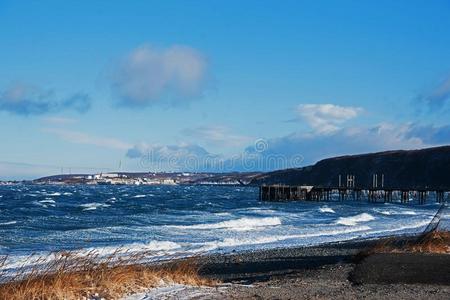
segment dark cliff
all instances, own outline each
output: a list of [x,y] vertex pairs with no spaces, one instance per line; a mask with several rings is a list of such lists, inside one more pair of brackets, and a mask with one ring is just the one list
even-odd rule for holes
[[255,185],[264,184],[311,185],[320,186],[338,186],[339,174],[342,175],[342,184],[346,183],[346,175],[355,175],[356,187],[367,188],[372,186],[372,174],[378,174],[379,187],[381,182],[381,174],[384,174],[384,186],[388,188],[423,188],[450,189],[450,146],[445,146],[418,150],[408,150],[390,151],[358,155],[353,155],[330,158],[319,161],[314,165],[302,168],[281,170],[263,174],[254,178],[250,183]]

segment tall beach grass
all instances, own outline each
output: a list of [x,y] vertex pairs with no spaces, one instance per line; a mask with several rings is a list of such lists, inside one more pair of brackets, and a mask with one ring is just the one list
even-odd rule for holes
[[[215,285],[215,281],[200,277],[198,272],[199,268],[198,260],[194,258],[179,260],[170,263],[158,264],[144,263],[147,253],[124,255],[124,251],[118,251],[106,257],[101,257],[94,251],[81,255],[75,252],[58,252],[53,255],[56,259],[48,260],[43,258],[31,267],[24,266],[15,271],[13,275],[5,272],[0,272],[0,300],[19,300],[82,299],[118,299],[126,295],[139,292],[165,284],[174,283],[192,285]],[[8,258],[4,257],[0,260],[0,271],[4,266]]]

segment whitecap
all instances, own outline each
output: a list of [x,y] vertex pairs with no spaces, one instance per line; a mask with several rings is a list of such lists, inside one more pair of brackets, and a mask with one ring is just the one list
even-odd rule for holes
[[62,194],[58,192],[53,192],[55,193],[48,193],[45,195],[50,196],[59,196]]
[[209,251],[218,248],[232,247],[273,243],[292,239],[313,238],[313,237],[330,236],[353,233],[357,232],[366,231],[372,229],[368,226],[361,226],[357,227],[341,229],[319,231],[314,233],[310,233],[289,235],[279,235],[265,236],[249,238],[225,238],[224,240],[220,241],[207,242],[200,250],[203,251]]
[[321,207],[319,209],[320,212],[325,213],[335,213],[335,212],[332,208],[325,206]]
[[215,213],[214,215],[219,216],[231,216],[231,213],[225,212],[217,212],[219,213]]
[[111,206],[107,204],[92,202],[94,203],[89,203],[80,205],[83,209],[83,211],[94,210],[96,210],[98,208],[105,208]]
[[247,210],[260,214],[273,214],[278,212],[276,210],[261,208],[251,208]]
[[407,211],[409,210],[403,211],[385,210],[384,210],[377,211],[377,212],[384,215],[416,215],[417,213],[413,211]]
[[48,208],[48,206],[50,206],[54,207],[55,205],[53,203],[49,203],[43,202],[41,202],[46,200],[42,200],[40,201],[33,201],[32,203],[35,205],[40,206],[44,208]]
[[113,246],[99,247],[83,249],[79,254],[87,254],[91,252],[97,253],[101,256],[110,255],[116,253],[121,254],[130,254],[150,251],[159,252],[165,252],[181,248],[181,245],[175,242],[169,241],[159,241],[153,240],[146,243],[133,243],[120,246]]
[[168,227],[183,229],[226,229],[234,231],[245,231],[256,230],[260,229],[264,227],[273,226],[277,226],[282,224],[280,218],[276,217],[254,218],[245,218],[247,217],[233,220],[229,220],[216,223],[212,223],[191,225],[169,225]]
[[349,217],[340,217],[336,222],[336,224],[339,224],[348,226],[352,226],[357,225],[357,223],[370,221],[375,220],[375,217],[367,213],[364,213]]
[[57,203],[52,199],[46,199],[38,201],[40,203],[54,203],[52,204]]
[[136,195],[131,198],[143,198],[147,196],[145,195]]
[[[180,244],[170,241],[154,241],[154,240],[147,243],[135,243],[118,246],[94,247],[70,251],[76,256],[87,256],[92,257],[94,256],[99,259],[111,256],[114,258],[120,259],[120,257],[129,257],[135,254],[146,252],[154,252],[155,257],[158,255],[169,255],[174,253],[170,251],[182,248]],[[52,261],[61,259],[62,252],[54,252],[50,253],[46,252],[37,252],[30,255],[17,255],[8,257],[5,263],[2,267],[2,270],[9,271],[7,270],[21,269],[25,266],[35,266],[49,263]]]
[[0,223],[0,225],[12,225],[17,223],[17,221],[8,221],[10,222],[6,222]]

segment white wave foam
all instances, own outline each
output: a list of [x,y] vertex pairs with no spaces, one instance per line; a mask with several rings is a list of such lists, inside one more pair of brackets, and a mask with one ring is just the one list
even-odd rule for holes
[[204,251],[209,251],[218,248],[222,248],[231,247],[252,245],[273,243],[293,239],[310,238],[324,236],[330,236],[353,233],[356,232],[366,231],[372,229],[368,226],[361,226],[357,227],[349,228],[330,230],[321,231],[314,233],[310,233],[290,235],[284,235],[266,236],[250,238],[241,239],[237,238],[226,238],[222,241],[207,242],[201,250]]
[[[55,204],[50,202],[45,202],[48,201],[50,200],[48,199],[44,199],[46,200],[35,201],[32,202],[33,204],[44,208],[48,208],[50,205],[50,207],[54,207],[56,206]],[[45,201],[43,202],[41,201]]]
[[143,198],[147,196],[145,195],[136,195],[131,198]]
[[58,192],[53,192],[55,193],[48,193],[45,195],[50,196],[59,196],[62,194]]
[[245,209],[245,211],[249,211],[261,214],[272,214],[277,212],[276,210],[264,208],[256,207],[251,208]]
[[55,200],[49,199],[46,199],[38,201],[40,203],[52,203],[52,204],[56,203]]
[[417,213],[413,211],[401,211],[385,210],[381,210],[376,212],[386,215],[416,215]]
[[364,213],[349,217],[340,217],[336,222],[336,224],[339,224],[349,226],[354,226],[361,222],[366,222],[370,221],[375,220],[375,217],[367,213]]
[[319,209],[320,212],[325,213],[335,213],[335,212],[332,208],[325,206],[321,207]]
[[420,228],[423,227],[427,226],[430,222],[432,220],[424,220],[426,221],[421,221],[410,224],[399,226],[394,227],[396,228],[391,228],[374,231],[370,232],[372,234],[384,233],[391,232],[403,231],[403,230]]
[[17,223],[17,221],[8,221],[10,222],[6,222],[0,223],[0,225],[12,225]]
[[220,213],[216,213],[213,215],[220,216],[231,216],[231,213],[225,212],[218,212]]
[[217,223],[204,224],[190,225],[169,225],[168,227],[183,229],[228,229],[234,231],[247,231],[260,229],[264,227],[273,226],[277,226],[282,224],[280,218],[276,217],[267,217],[263,218],[243,218],[232,220],[225,221]]
[[83,211],[94,210],[96,210],[98,208],[105,208],[110,206],[110,205],[102,203],[98,203],[94,202],[93,203],[89,203],[80,205],[83,209]]
[[156,241],[154,240],[147,243],[135,243],[124,245],[119,247],[111,246],[92,248],[85,249],[79,252],[81,254],[87,254],[93,251],[97,253],[102,256],[110,255],[116,253],[120,254],[123,253],[130,254],[135,253],[152,251],[157,252],[162,252],[179,249],[182,246],[177,243],[170,241]]
[[64,192],[63,195],[68,196],[70,196],[74,194],[70,192],[69,192]]
[[[136,243],[120,246],[111,246],[86,248],[70,251],[75,255],[83,257],[86,256],[95,256],[100,259],[112,255],[116,258],[130,256],[137,253],[146,252],[154,252],[155,257],[162,254],[171,254],[171,251],[182,247],[177,243],[169,241],[151,241],[147,243]],[[6,271],[23,268],[25,266],[34,266],[46,264],[61,258],[62,253],[58,252],[53,252],[51,253],[45,252],[35,253],[29,255],[20,255],[8,257],[5,263],[1,268]]]

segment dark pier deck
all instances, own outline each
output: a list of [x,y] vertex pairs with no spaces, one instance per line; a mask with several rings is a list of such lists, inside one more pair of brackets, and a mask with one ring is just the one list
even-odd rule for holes
[[346,187],[326,187],[304,186],[274,185],[262,185],[260,188],[260,200],[265,201],[324,201],[339,200],[337,201],[352,200],[359,201],[366,200],[370,202],[396,202],[407,203],[412,201],[416,201],[420,204],[424,204],[431,199],[439,203],[447,202],[450,197],[450,190],[438,189],[416,188],[368,188]]

